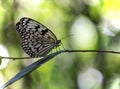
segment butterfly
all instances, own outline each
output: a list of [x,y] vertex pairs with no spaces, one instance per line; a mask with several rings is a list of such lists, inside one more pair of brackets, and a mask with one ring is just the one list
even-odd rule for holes
[[32,19],[27,17],[22,17],[24,18],[21,18],[19,22],[16,23],[16,29],[17,31],[20,35],[22,39],[22,46],[24,51],[31,57],[42,57],[46,55],[53,49],[59,46],[61,42],[61,40],[57,40],[57,38],[54,33],[45,26],[42,24]]

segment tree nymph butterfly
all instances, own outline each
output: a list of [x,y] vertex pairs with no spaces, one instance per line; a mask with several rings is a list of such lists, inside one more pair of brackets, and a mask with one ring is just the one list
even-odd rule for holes
[[24,51],[31,57],[42,57],[46,55],[54,48],[58,47],[60,45],[61,41],[62,40],[57,40],[57,38],[51,30],[50,30],[42,24],[32,19],[27,17],[23,17],[23,19],[22,17],[18,23],[17,21],[16,28],[17,32],[19,33],[22,39],[22,46]]

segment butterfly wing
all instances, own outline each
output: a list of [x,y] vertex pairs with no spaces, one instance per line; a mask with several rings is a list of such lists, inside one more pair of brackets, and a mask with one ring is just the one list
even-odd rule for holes
[[40,23],[30,18],[24,17],[25,18],[21,18],[19,22],[16,25],[16,29],[21,36],[22,38],[22,46],[25,52],[32,57],[39,57],[44,56],[50,52],[54,47],[57,47],[60,42],[60,40],[57,40],[57,39],[53,32],[49,30],[49,29]]

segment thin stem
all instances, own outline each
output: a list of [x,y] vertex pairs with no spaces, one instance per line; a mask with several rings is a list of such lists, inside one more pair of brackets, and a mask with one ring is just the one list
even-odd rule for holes
[[92,52],[105,53],[111,53],[116,54],[120,54],[120,52],[112,51],[100,50],[66,50],[63,52],[69,52],[67,53],[74,52]]
[[27,59],[38,58],[36,57],[6,57],[0,56],[1,59],[14,59],[12,60],[21,59]]
[[[76,52],[92,52],[105,53],[109,53],[116,54],[120,54],[120,52],[112,51],[100,50],[64,50],[64,52],[69,52],[67,53]],[[1,59],[14,59],[12,60],[21,59],[27,59],[38,58],[40,57],[6,57],[0,56]]]

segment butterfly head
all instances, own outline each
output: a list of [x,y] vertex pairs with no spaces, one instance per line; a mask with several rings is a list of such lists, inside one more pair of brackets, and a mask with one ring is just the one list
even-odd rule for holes
[[61,40],[57,40],[56,42],[56,46],[54,47],[57,47],[61,45]]

